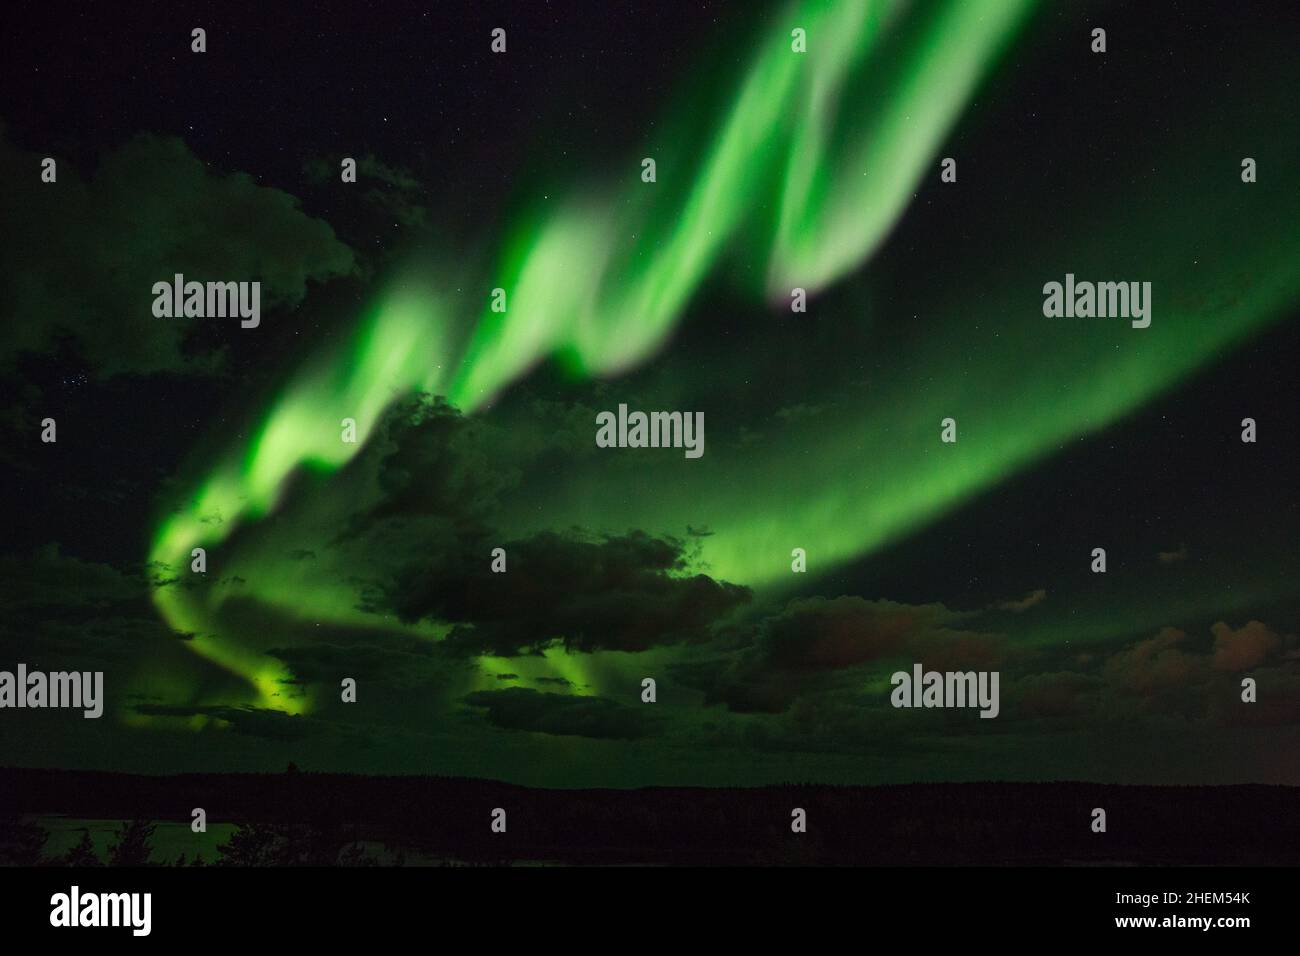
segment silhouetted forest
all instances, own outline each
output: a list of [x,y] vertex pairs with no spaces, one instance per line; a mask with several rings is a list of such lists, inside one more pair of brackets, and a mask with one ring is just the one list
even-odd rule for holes
[[[636,790],[540,790],[485,780],[430,777],[375,777],[297,772],[292,766],[287,773],[153,776],[29,769],[0,769],[0,863],[11,865],[138,865],[146,860],[154,822],[190,822],[192,809],[204,808],[208,822],[238,825],[209,865],[373,865],[379,863],[507,864],[521,862],[563,864],[1159,864],[1287,865],[1300,864],[1300,789],[1277,786],[1170,787],[1112,786],[1088,783],[957,783],[865,787],[788,785],[741,789],[651,788]],[[86,836],[72,852],[52,857],[43,852],[42,814],[124,821],[106,859],[99,860]],[[807,833],[791,832],[791,811],[797,807],[807,812]],[[1092,810],[1105,808],[1107,832],[1092,832]],[[493,809],[506,810],[506,833],[491,830]]]

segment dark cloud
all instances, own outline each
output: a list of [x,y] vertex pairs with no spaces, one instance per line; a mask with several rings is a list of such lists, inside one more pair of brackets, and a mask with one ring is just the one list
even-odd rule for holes
[[[701,745],[776,753],[850,754],[896,760],[900,753],[943,755],[966,760],[975,752],[997,753],[1000,747],[1098,747],[1099,741],[1143,735],[1151,740],[1236,727],[1273,728],[1300,724],[1300,664],[1286,655],[1296,641],[1255,620],[1235,629],[1221,622],[1212,626],[1213,646],[1172,627],[1113,648],[1080,653],[1061,646],[1014,649],[1001,636],[964,631],[952,626],[969,616],[938,605],[912,606],[842,597],[799,600],[753,625],[747,634],[731,633],[731,649],[721,640],[703,650],[721,652],[669,665],[671,680],[703,692],[706,704],[723,704],[731,715],[704,723],[694,739]],[[935,670],[998,670],[1001,712],[998,719],[976,724],[980,733],[972,736],[968,710],[899,711],[890,707],[883,677],[909,659]],[[1241,666],[1257,679],[1259,699],[1253,704],[1241,700]]]
[[367,155],[358,160],[358,184],[365,184],[364,198],[378,210],[408,229],[426,230],[431,226],[430,212],[424,202],[429,190],[408,169],[384,163],[372,155]]
[[636,531],[614,536],[588,535],[576,530],[563,533],[544,532],[526,539],[501,542],[507,556],[507,573],[490,571],[492,543],[488,537],[464,541],[457,553],[439,552],[409,566],[376,597],[369,610],[391,611],[407,622],[426,619],[454,625],[443,646],[458,653],[506,656],[538,652],[556,642],[571,651],[590,652],[600,650],[643,651],[660,645],[707,642],[714,624],[749,599],[748,589],[687,571],[682,542]]
[[391,627],[392,622],[377,621],[360,623],[318,621],[303,617],[294,609],[274,606],[251,594],[226,594],[211,608],[208,624],[217,634],[238,636],[246,652],[266,655],[268,664],[279,660],[292,675],[292,685],[315,686],[319,692],[311,695],[322,702],[338,700],[339,681],[351,677],[371,689],[381,687],[407,694],[414,688],[426,688],[464,679],[471,670],[467,661],[439,653],[433,640]]
[[39,181],[41,156],[17,151],[0,132],[0,220],[7,224],[6,241],[0,245],[0,312],[11,318],[0,331],[0,365],[8,365],[21,352],[53,352],[62,341],[71,341],[96,375],[210,369],[219,355],[214,351],[197,354],[187,348],[196,321],[159,319],[152,315],[152,285],[180,273],[198,280],[260,280],[263,312],[278,305],[291,307],[302,301],[309,283],[353,272],[353,255],[325,222],[305,216],[293,195],[258,185],[246,173],[216,174],[177,138],[140,134],[105,156],[89,179],[60,157],[56,184]]
[[[353,158],[356,162],[356,183],[347,188],[356,191],[371,215],[413,230],[426,231],[431,227],[431,213],[426,201],[430,190],[407,168],[382,161],[374,155],[369,153]],[[343,155],[313,158],[304,164],[304,175],[308,181],[318,186],[329,186],[341,181]]]
[[[1212,647],[1179,629],[1167,626],[1151,636],[1132,641],[1107,653],[1077,655],[1072,667],[1020,673],[1004,683],[1005,716],[1013,722],[1022,717],[1067,717],[1091,724],[1119,721],[1174,719],[1188,723],[1273,726],[1300,720],[1300,707],[1292,706],[1288,695],[1300,685],[1300,671],[1284,652],[1295,639],[1281,636],[1262,622],[1251,620],[1236,630],[1223,621],[1211,626]],[[1261,689],[1257,703],[1242,702],[1240,676],[1255,676]]]
[[298,740],[321,730],[319,722],[297,715],[291,715],[278,710],[252,707],[224,706],[187,706],[152,704],[137,704],[133,709],[138,714],[155,717],[190,718],[196,716],[202,716],[221,721],[236,733],[249,736],[284,741]]
[[122,571],[107,564],[86,561],[65,553],[57,543],[51,543],[28,555],[0,557],[0,606],[8,615],[85,608],[99,611],[148,598],[146,584],[140,577]]
[[1182,687],[1202,679],[1208,667],[1208,659],[1189,650],[1186,632],[1167,626],[1150,638],[1141,640],[1129,647],[1113,654],[1105,662],[1102,673],[1109,684],[1119,689],[1143,696],[1151,696],[1173,687]]
[[839,673],[888,658],[908,658],[934,670],[986,668],[999,659],[1002,641],[999,636],[959,630],[951,626],[963,617],[939,604],[911,605],[845,596],[834,598],[812,597],[789,602],[780,612],[759,620],[746,647],[730,657],[679,664],[674,673],[682,680],[704,691],[707,703],[724,703],[730,710],[745,712],[778,712],[786,710],[797,697],[834,687]]
[[0,645],[11,655],[25,655],[29,660],[70,661],[79,666],[90,661],[126,660],[174,640],[171,632],[159,621],[144,577],[103,563],[87,561],[64,553],[56,543],[25,555],[0,557]]
[[381,436],[364,450],[364,462],[375,470],[377,500],[351,520],[339,540],[359,539],[387,519],[435,518],[444,522],[460,537],[485,534],[490,514],[501,492],[519,482],[518,473],[502,465],[493,453],[499,439],[496,429],[481,420],[467,418],[440,397],[421,395],[398,404],[386,414],[380,426]]
[[418,682],[429,669],[428,665],[433,661],[433,649],[429,645],[388,636],[389,646],[357,643],[350,644],[306,643],[298,646],[270,648],[265,653],[284,662],[300,682],[336,685],[346,676],[360,681],[381,681],[389,683]]
[[1014,613],[1022,613],[1036,606],[1046,600],[1047,594],[1046,589],[1038,589],[1031,592],[1021,599],[1004,601],[994,604],[991,609],[1007,611]]
[[[465,419],[440,400],[425,398],[404,406],[387,419],[376,469],[380,500],[352,520],[338,540],[360,566],[397,568],[368,587],[361,607],[373,613],[393,613],[406,622],[425,620],[453,625],[442,647],[461,655],[490,654],[500,656],[535,653],[554,643],[582,653],[603,650],[641,651],[661,645],[707,641],[715,624],[749,599],[749,590],[691,571],[691,552],[681,539],[632,530],[624,534],[591,534],[575,528],[510,539],[493,529],[492,513],[498,495],[519,480],[490,453],[496,436],[488,426]],[[505,550],[506,572],[491,571],[494,549]]]
[[1215,638],[1213,664],[1217,670],[1242,671],[1257,667],[1282,647],[1282,638],[1266,625],[1258,621],[1252,620],[1236,631],[1223,621],[1218,622],[1212,626],[1211,631]]
[[512,688],[496,691],[478,691],[466,695],[463,700],[469,708],[485,710],[487,720],[500,728],[562,735],[612,739],[636,739],[646,736],[651,731],[651,722],[642,710],[606,698],[546,693],[524,688]]

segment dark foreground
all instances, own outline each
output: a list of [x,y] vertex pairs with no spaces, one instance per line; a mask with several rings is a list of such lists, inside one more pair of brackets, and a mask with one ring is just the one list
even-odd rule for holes
[[[1114,786],[1085,783],[979,783],[854,787],[799,785],[738,789],[545,790],[481,780],[428,777],[375,777],[308,773],[151,776],[46,770],[0,769],[0,861],[11,866],[176,863],[150,853],[153,826],[191,823],[195,808],[203,809],[208,827],[226,836],[202,862],[230,866],[480,864],[780,865],[1153,865],[1282,866],[1300,863],[1300,789],[1276,786],[1170,787]],[[49,821],[62,818],[121,822],[108,850],[88,844],[67,852],[47,851]],[[794,833],[795,810],[804,810],[806,831]],[[1096,832],[1097,808],[1105,811],[1105,832]]]

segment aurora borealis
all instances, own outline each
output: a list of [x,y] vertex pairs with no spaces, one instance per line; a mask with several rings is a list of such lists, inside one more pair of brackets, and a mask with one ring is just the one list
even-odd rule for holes
[[[1300,342],[1300,139],[1292,104],[1295,32],[1220,13],[1165,39],[1156,16],[1103,4],[805,1],[743,9],[518,14],[507,53],[493,60],[485,39],[502,12],[465,8],[397,45],[403,76],[386,73],[376,31],[309,37],[300,68],[338,101],[319,104],[250,67],[250,89],[224,104],[206,74],[109,122],[59,84],[4,119],[0,169],[17,187],[0,202],[19,239],[0,258],[12,327],[3,340],[13,536],[4,553],[9,658],[106,662],[106,719],[75,734],[0,722],[14,764],[165,770],[282,768],[463,774],[554,786],[1071,778],[1126,782],[1300,782],[1300,611],[1294,370]],[[996,720],[889,709],[889,673],[917,662],[1002,671],[1002,711]],[[262,277],[269,301],[257,330],[230,320],[157,320],[148,314],[148,284],[179,271],[200,278]],[[703,412],[707,453],[595,447],[596,416],[619,405]],[[1042,285],[1067,275],[1152,283],[1152,322],[1043,316]],[[220,64],[256,63],[275,43],[241,24]],[[33,422],[59,419],[58,450],[32,451]],[[57,195],[28,174],[49,153],[61,158]],[[1236,691],[1243,674],[1259,679],[1261,702],[1243,710]],[[142,27],[128,18],[105,43],[129,43]],[[339,158],[356,155],[358,183],[339,182]],[[1094,23],[1108,27],[1109,52],[1088,50]],[[71,221],[86,222],[87,239],[55,242]],[[1088,572],[1092,548],[1108,549],[1107,573]],[[1240,442],[1243,417],[1259,421],[1258,444]],[[339,701],[343,677],[358,681],[357,703]],[[1242,182],[1242,157],[1258,160],[1258,182]],[[496,547],[510,556],[505,575],[488,568]],[[808,573],[791,573],[792,550],[805,549]],[[807,291],[807,313],[791,312],[792,289]],[[206,549],[207,572],[189,570],[194,547]],[[641,703],[643,678],[657,681],[658,701]],[[940,181],[943,158],[956,158],[956,182]]]

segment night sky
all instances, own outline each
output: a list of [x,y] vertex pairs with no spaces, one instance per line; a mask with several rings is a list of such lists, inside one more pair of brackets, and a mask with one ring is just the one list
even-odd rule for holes
[[[804,2],[311,5],[300,12],[133,4],[122,10],[29,5],[0,42],[0,469],[5,487],[0,562],[0,667],[105,672],[105,716],[53,710],[0,711],[0,764],[146,772],[315,770],[469,775],[553,787],[998,780],[1300,784],[1300,408],[1295,387],[1300,345],[1300,15],[1291,3]],[[1001,713],[891,708],[889,675],[912,667],[1001,673]],[[178,273],[200,281],[261,281],[262,321],[155,317],[151,286]],[[706,450],[597,448],[596,415],[619,408],[703,412]],[[1153,322],[1043,316],[1044,283],[1149,280]],[[190,571],[191,548],[206,548],[207,573]],[[357,182],[340,181],[342,158],[357,160]],[[1241,702],[1242,678],[1257,681],[1258,702]],[[192,28],[206,29],[207,52],[191,52]],[[40,441],[44,418],[57,420],[57,443]],[[40,181],[45,156],[57,160],[57,182]],[[506,550],[507,573],[490,571],[493,548]],[[1091,52],[1093,28],[1107,30],[1107,52]]]

